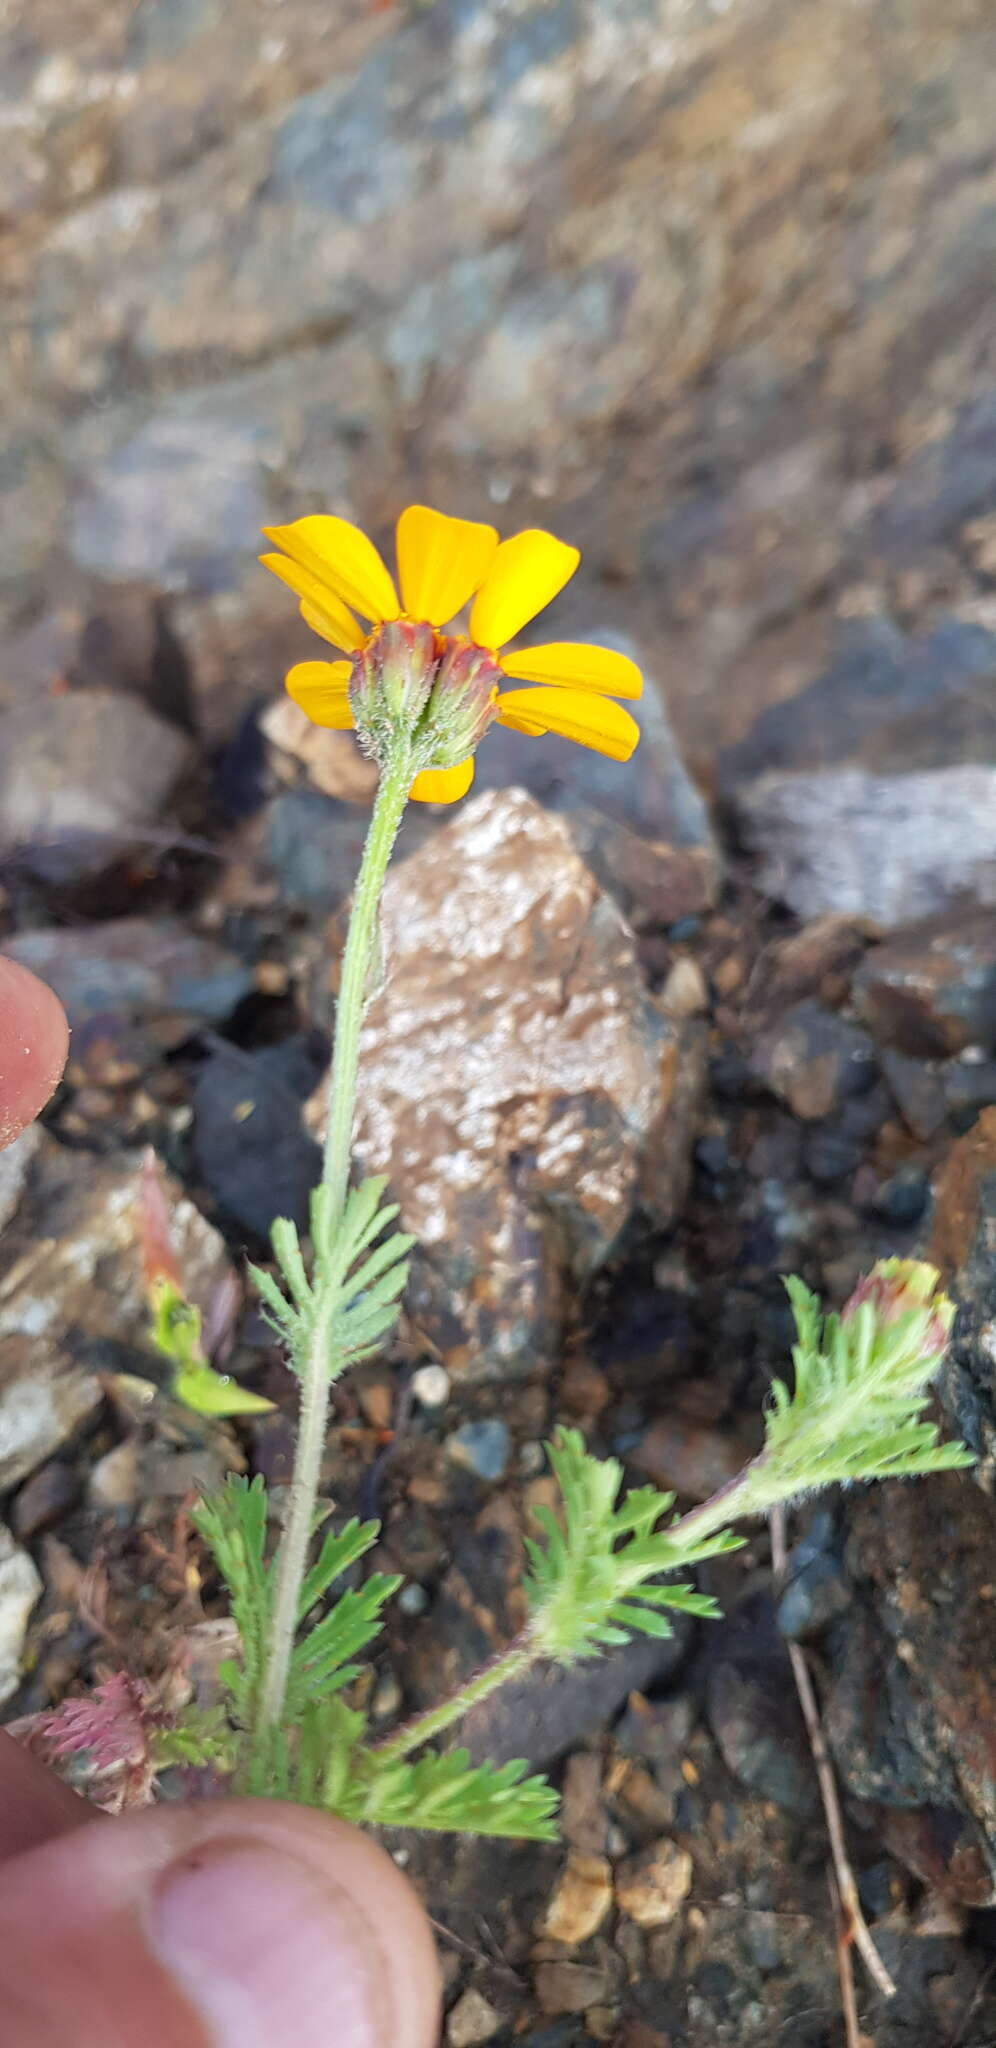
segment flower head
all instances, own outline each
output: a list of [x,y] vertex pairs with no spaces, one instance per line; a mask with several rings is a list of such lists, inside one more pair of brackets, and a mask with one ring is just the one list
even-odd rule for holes
[[946,1349],[955,1313],[954,1305],[939,1286],[940,1276],[936,1268],[926,1262],[900,1258],[879,1260],[870,1273],[859,1281],[841,1313],[841,1325],[847,1327],[863,1309],[870,1309],[878,1329],[892,1329],[901,1324],[906,1335],[911,1336],[925,1357],[941,1356]]
[[[375,546],[357,527],[333,515],[312,515],[265,532],[278,550],[259,559],[297,594],[304,621],[349,658],[297,664],[286,677],[288,692],[316,724],[355,730],[368,749],[383,762],[400,724],[408,734],[417,771],[411,794],[424,801],[452,802],[467,792],[473,777],[473,752],[492,720],[527,735],[555,732],[618,760],[628,760],[639,738],[639,727],[616,698],[638,699],[642,688],[641,672],[626,655],[602,647],[562,641],[513,651],[507,645],[564,587],[580,561],[578,551],[538,528],[521,532],[501,544],[494,528],[414,505],[399,517],[396,535],[399,591]],[[444,631],[469,602],[469,632]],[[527,687],[505,689],[510,679]]]

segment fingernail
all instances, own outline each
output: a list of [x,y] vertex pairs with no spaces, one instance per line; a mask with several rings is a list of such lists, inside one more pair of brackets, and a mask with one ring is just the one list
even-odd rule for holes
[[384,2048],[388,2015],[384,2003],[384,1963],[373,1929],[345,1892],[298,1860],[268,1847],[249,1842],[223,1844],[192,1855],[166,1873],[152,1901],[150,1935],[159,1959],[182,1988],[218,2048],[271,2048],[288,2040],[298,2048]]

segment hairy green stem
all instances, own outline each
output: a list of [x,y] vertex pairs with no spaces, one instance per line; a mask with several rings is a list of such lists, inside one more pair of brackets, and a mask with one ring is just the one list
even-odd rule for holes
[[328,1414],[329,1389],[337,1373],[337,1360],[329,1354],[328,1326],[330,1302],[323,1299],[323,1266],[335,1242],[348,1191],[361,1029],[383,884],[412,781],[411,748],[405,737],[381,775],[355,891],[343,963],[331,1073],[322,1183],[330,1192],[326,1243],[315,1244],[314,1314],[307,1343],[292,1361],[301,1385],[300,1414],[286,1520],[276,1559],[276,1587],[259,1708],[260,1743],[267,1743],[282,1719],[300,1596],[314,1524]]
[[467,1681],[436,1706],[410,1719],[392,1735],[373,1746],[380,1762],[401,1760],[443,1732],[503,1685],[520,1676],[543,1655],[527,1627],[506,1649],[495,1656]]

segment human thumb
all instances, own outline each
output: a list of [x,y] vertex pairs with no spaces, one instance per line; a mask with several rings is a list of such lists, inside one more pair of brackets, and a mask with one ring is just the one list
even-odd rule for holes
[[113,1820],[95,1818],[0,1864],[0,2010],[8,2048],[181,2048],[427,2048],[438,2038],[438,1976],[429,1925],[410,1887],[383,1850],[342,1821],[275,1802],[222,1800],[154,1808]]

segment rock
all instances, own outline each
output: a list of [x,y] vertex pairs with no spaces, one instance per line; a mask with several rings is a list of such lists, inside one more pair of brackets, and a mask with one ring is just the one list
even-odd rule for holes
[[20,1668],[29,1617],[43,1590],[41,1578],[29,1555],[16,1545],[8,1529],[0,1523],[0,1706],[16,1691],[20,1680]]
[[478,797],[389,878],[384,899],[385,985],[367,1011],[364,1025],[356,1151],[365,1172],[388,1172],[406,1227],[420,1240],[407,1300],[451,1374],[521,1376],[549,1357],[558,1334],[565,1286],[579,1284],[607,1256],[624,1226],[641,1208],[660,1226],[674,1219],[685,1181],[700,1074],[699,1040],[680,1035],[644,990],[631,933],[573,847],[566,820],[548,816],[520,791]]
[[744,1438],[691,1424],[661,1419],[650,1425],[627,1455],[630,1463],[658,1486],[694,1501],[704,1501],[735,1476],[754,1453],[755,1446]]
[[134,1508],[138,1499],[141,1483],[139,1447],[135,1437],[129,1437],[113,1447],[96,1461],[88,1475],[87,1492],[90,1504],[96,1508],[126,1514]]
[[[177,918],[125,917],[90,926],[19,931],[5,946],[6,952],[49,984],[64,1003],[74,1035],[100,1020],[122,1020],[129,1027],[158,1023],[157,1050],[161,1052],[180,1042],[196,1024],[222,1024],[254,986],[252,972],[233,954],[215,942],[190,932]],[[78,1036],[72,1052],[78,1059]]]
[[16,1495],[11,1512],[11,1524],[15,1536],[23,1541],[30,1541],[50,1528],[75,1506],[80,1494],[80,1478],[72,1466],[60,1460],[51,1460],[32,1475]]
[[143,842],[143,832],[158,827],[194,760],[190,739],[134,699],[101,689],[50,696],[35,695],[0,714],[0,846],[38,880],[61,886],[94,880],[123,861]]
[[774,1612],[765,1597],[749,1597],[708,1637],[709,1667],[707,1702],[710,1726],[726,1765],[738,1780],[777,1805],[804,1816],[814,1813],[818,1804],[815,1773],[785,1649],[775,1629]]
[[544,1768],[606,1725],[634,1690],[643,1692],[672,1678],[687,1656],[693,1633],[682,1616],[675,1614],[673,1636],[652,1642],[639,1637],[595,1660],[586,1660],[573,1666],[535,1666],[522,1679],[512,1681],[468,1713],[461,1725],[461,1737],[475,1762],[504,1762],[517,1757],[527,1758],[532,1768]]
[[668,1016],[678,1019],[699,1015],[708,1009],[708,991],[702,970],[697,961],[689,956],[681,956],[674,962],[667,975],[660,993],[661,1007]]
[[872,1042],[865,1030],[810,999],[789,1008],[758,1040],[751,1059],[752,1072],[801,1119],[823,1119],[851,1097],[868,1089],[875,1075],[875,1056]]
[[152,585],[120,585],[97,595],[81,626],[78,644],[67,659],[67,677],[74,687],[105,687],[137,697],[155,713],[190,734],[197,728],[190,669],[185,650],[173,627],[168,601]]
[[[267,707],[260,722],[262,733],[272,746],[305,769],[313,791],[290,792],[299,797],[310,796],[311,802],[276,806],[277,815],[270,832],[271,857],[277,860],[286,835],[305,826],[322,833],[332,848],[348,858],[361,851],[370,809],[377,784],[377,765],[358,750],[355,740],[340,731],[316,726],[285,692]],[[321,795],[335,804],[336,808],[314,802]],[[356,859],[350,872],[355,875]]]
[[320,1177],[322,1154],[302,1124],[302,1106],[314,1084],[319,1066],[308,1041],[299,1038],[252,1053],[219,1043],[199,1071],[194,1093],[194,1141],[199,1171],[222,1208],[243,1228],[266,1238],[276,1218],[286,1216],[307,1231],[310,1196]]
[[590,2007],[603,2003],[609,1993],[611,1982],[610,1972],[602,1965],[565,1961],[540,1962],[535,1968],[533,1979],[536,1997],[542,2011],[550,2014],[586,2011]]
[[848,620],[838,626],[836,656],[827,671],[798,694],[763,711],[746,738],[720,756],[720,775],[724,788],[741,790],[757,776],[800,769],[852,768],[893,775],[916,769],[938,769],[992,761],[996,747],[996,725],[990,704],[996,675],[996,634],[956,617],[943,618],[922,636],[910,637],[885,616]]
[[43,1141],[40,1126],[30,1124],[14,1141],[0,1150],[0,1232],[4,1228],[17,1207],[31,1161]]
[[978,1048],[966,1048],[964,1056],[945,1063],[938,1080],[945,1108],[957,1133],[964,1132],[973,1124],[980,1110],[996,1105],[996,1060],[977,1058]]
[[471,1987],[461,1995],[447,2017],[445,2033],[447,2048],[481,2048],[497,2034],[502,2024],[500,2016],[479,1991]]
[[[27,1173],[20,1202],[0,1241],[0,1492],[16,1485],[56,1452],[97,1410],[103,1397],[98,1374],[123,1369],[157,1377],[162,1370],[147,1341],[148,1316],[136,1230],[140,1161],[98,1161],[86,1153],[68,1150],[43,1135]],[[179,1265],[192,1298],[206,1309],[229,1269],[222,1240],[171,1182],[172,1231]]]
[[996,1466],[996,1396],[993,1385],[994,1331],[996,1312],[996,1108],[985,1108],[972,1128],[952,1146],[936,1178],[934,1204],[927,1256],[937,1265],[958,1312],[937,1388],[952,1432],[963,1439],[980,1460],[979,1474],[987,1483]]
[[450,1395],[450,1380],[445,1368],[437,1364],[429,1364],[418,1368],[412,1376],[411,1386],[415,1398],[423,1408],[433,1410],[445,1405]]
[[865,917],[887,929],[918,921],[951,908],[967,896],[986,906],[996,903],[996,767],[966,766],[910,774],[876,775],[859,770],[833,770],[763,775],[737,795],[737,816],[744,844],[758,858],[757,886],[807,919],[831,913]]
[[848,1607],[853,1597],[853,1589],[845,1568],[832,1512],[819,1508],[813,1515],[806,1531],[793,1545],[788,1558],[785,1586],[778,1599],[777,1622],[782,1634],[793,1640],[804,1640],[817,1634]]
[[608,1819],[602,1795],[602,1768],[599,1756],[589,1751],[579,1750],[568,1757],[564,1768],[559,1825],[563,1838],[571,1848],[585,1858],[601,1859],[607,1845]]
[[330,910],[351,892],[360,863],[370,812],[355,802],[340,802],[312,789],[294,789],[277,796],[268,807],[265,825],[265,855],[277,877],[281,898],[288,903]]
[[[476,790],[526,789],[544,809],[566,817],[577,852],[635,928],[667,926],[714,905],[721,879],[721,860],[702,798],[688,776],[656,685],[648,676],[643,697],[633,710],[641,729],[641,743],[621,777],[616,764],[600,754],[551,736],[524,748],[520,736],[502,727],[492,728],[477,758]],[[616,645],[639,661],[639,650],[615,633],[582,629],[579,637]]]
[[[945,1122],[950,1102],[941,1077],[928,1065],[887,1046],[879,1049],[878,1062],[908,1129],[920,1142],[927,1142],[940,1130]],[[992,1099],[996,1102],[996,1082]]]
[[611,1866],[603,1856],[575,1853],[569,1858],[557,1882],[537,1931],[543,1937],[570,1947],[579,1946],[597,1932],[612,1906],[613,1887]]
[[901,936],[869,951],[854,981],[854,1004],[877,1038],[911,1057],[943,1058],[973,1045],[996,1051],[996,931],[991,910],[951,912],[905,930]]
[[620,1865],[615,1875],[615,1897],[621,1911],[640,1927],[657,1928],[668,1925],[675,1918],[691,1887],[693,1868],[691,1855],[666,1838],[662,1838],[650,1848]]
[[446,1439],[447,1454],[454,1462],[484,1481],[497,1482],[503,1477],[507,1468],[510,1446],[510,1434],[507,1424],[497,1417],[464,1424]]
[[831,1678],[823,1719],[842,1784],[850,1795],[887,1810],[890,1842],[945,1895],[975,1907],[996,1900],[996,1767],[990,1739],[996,1705],[996,1643],[992,1623],[992,1561],[996,1532],[996,1507],[968,1475],[935,1475],[914,1485],[869,1489],[849,1502],[848,1566],[855,1585],[856,1607],[830,1632],[828,1662]]

